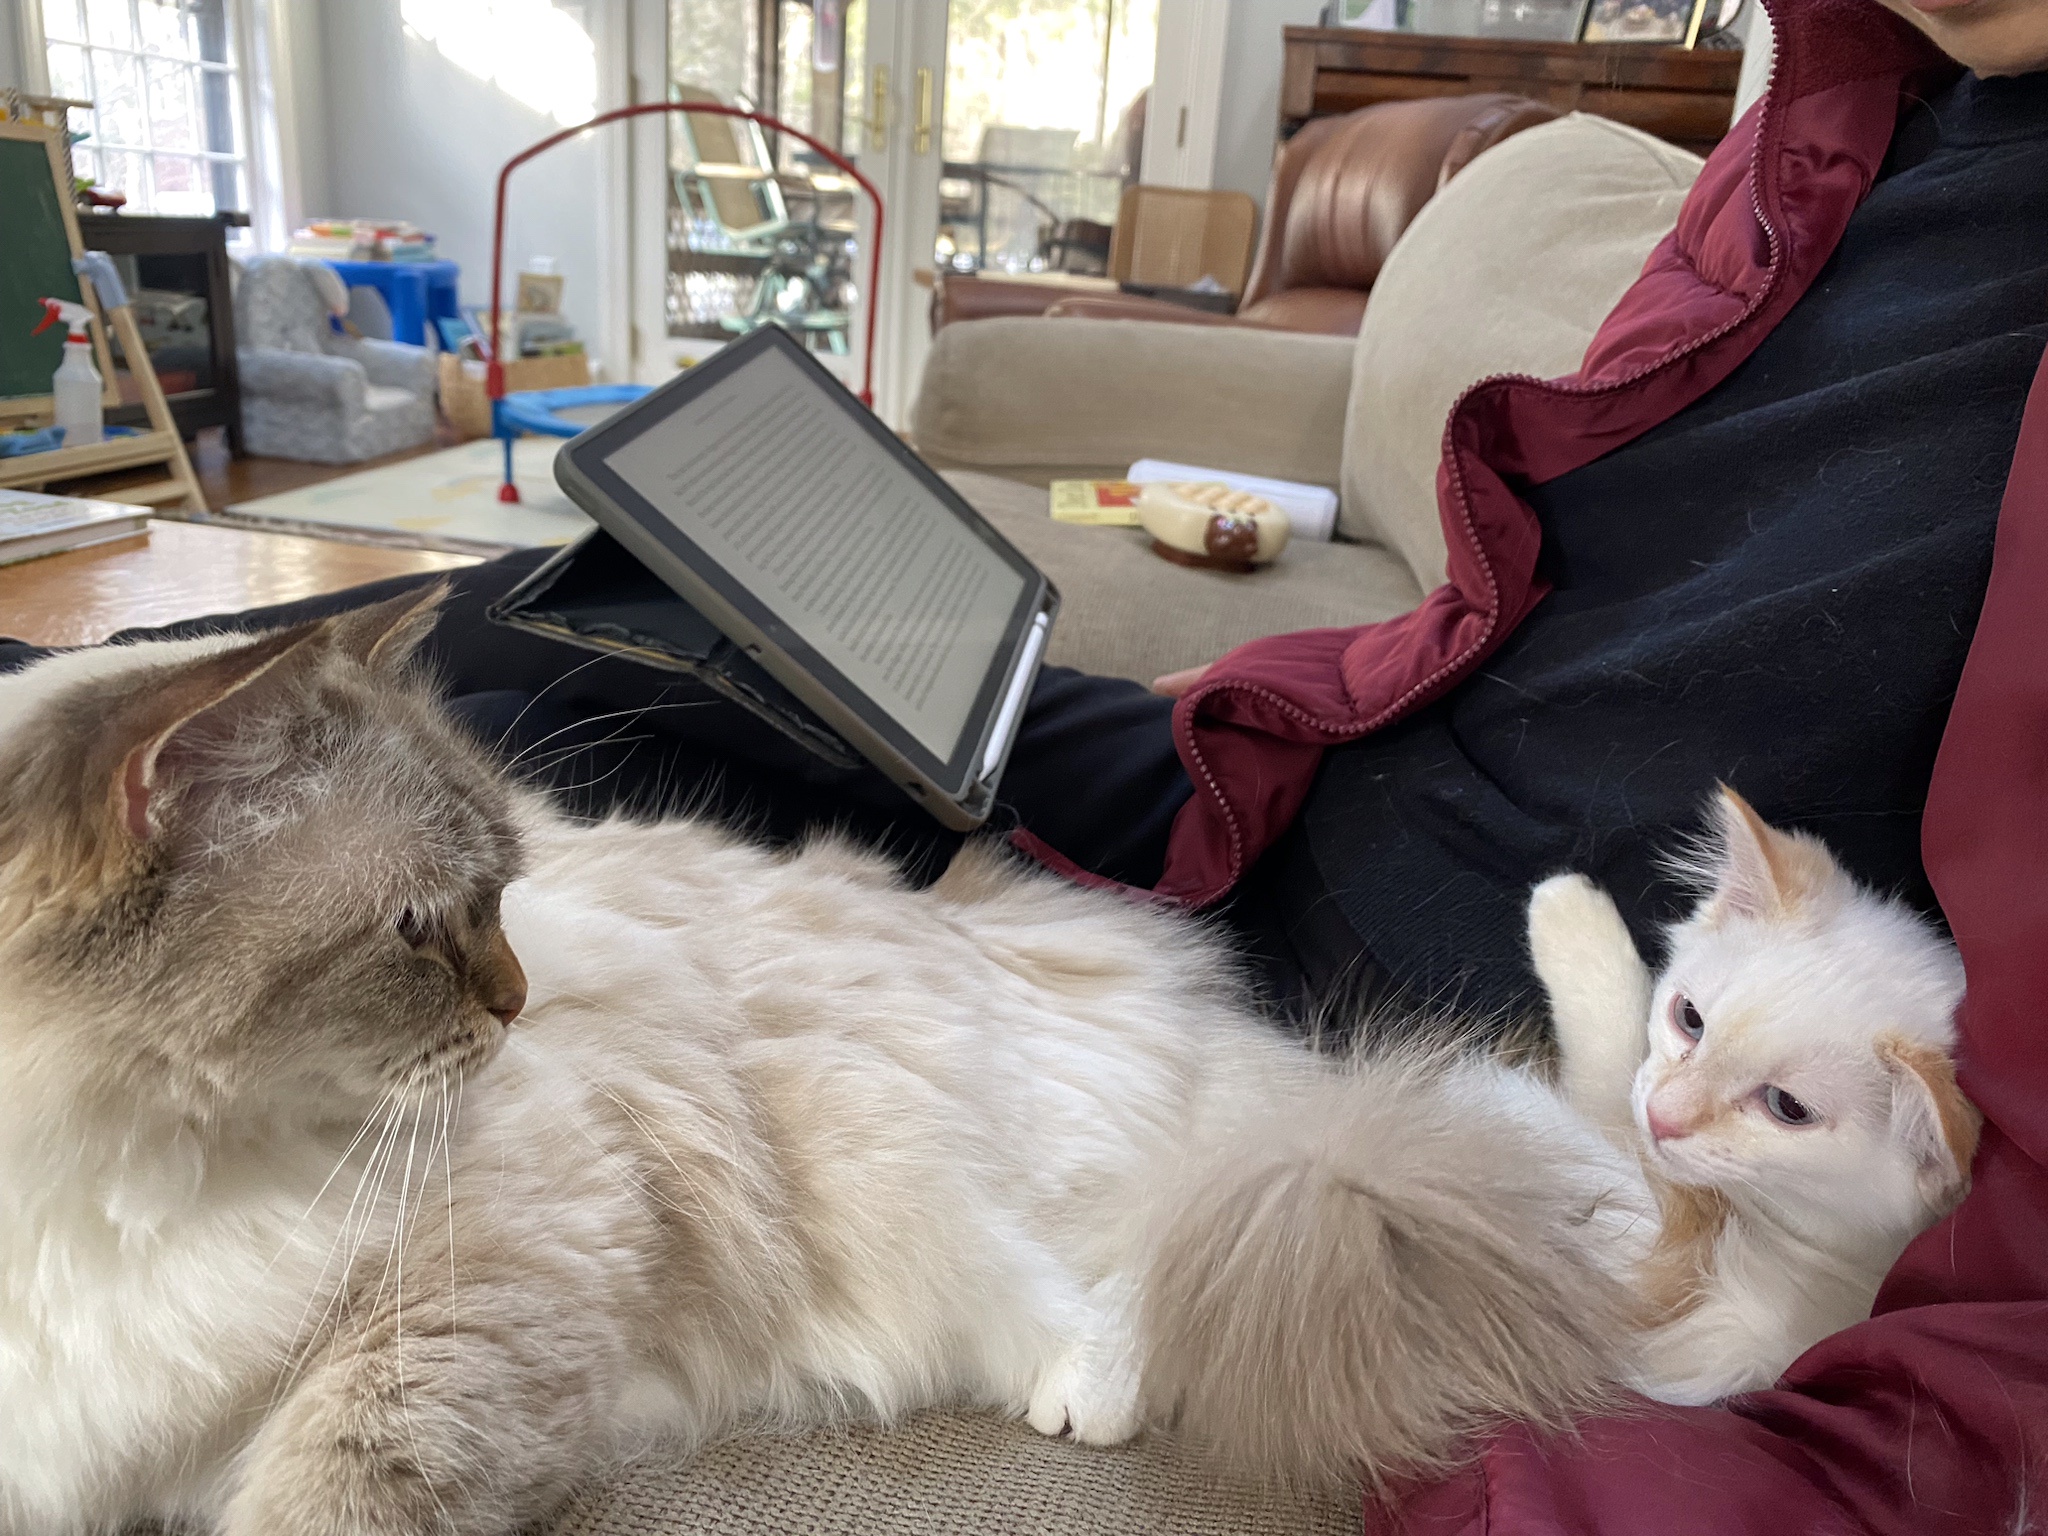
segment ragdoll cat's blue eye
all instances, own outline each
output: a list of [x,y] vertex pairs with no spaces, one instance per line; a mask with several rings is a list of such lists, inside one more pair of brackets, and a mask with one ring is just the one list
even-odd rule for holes
[[1819,1119],[1816,1113],[1797,1098],[1773,1084],[1763,1089],[1763,1100],[1767,1109],[1775,1119],[1789,1126],[1805,1126]]
[[1680,1032],[1694,1040],[1700,1039],[1704,1031],[1704,1019],[1695,1005],[1689,998],[1679,995],[1674,999],[1673,1020]]

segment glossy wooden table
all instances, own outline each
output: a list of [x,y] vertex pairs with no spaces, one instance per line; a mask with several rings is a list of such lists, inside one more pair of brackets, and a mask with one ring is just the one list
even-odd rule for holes
[[155,519],[144,536],[0,567],[0,636],[49,645],[91,644],[124,629],[299,599],[392,576],[462,567],[476,562],[472,556],[402,549]]

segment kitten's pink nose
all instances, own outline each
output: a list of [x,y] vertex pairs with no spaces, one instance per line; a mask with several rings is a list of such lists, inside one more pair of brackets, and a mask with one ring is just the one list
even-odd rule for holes
[[1693,1127],[1690,1122],[1674,1114],[1668,1106],[1660,1106],[1655,1095],[1645,1103],[1645,1117],[1648,1131],[1654,1140],[1660,1142],[1681,1138],[1691,1134]]

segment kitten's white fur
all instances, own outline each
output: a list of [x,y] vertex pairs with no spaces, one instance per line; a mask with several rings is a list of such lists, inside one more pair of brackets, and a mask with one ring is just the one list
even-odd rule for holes
[[[1696,1289],[1648,1331],[1635,1385],[1662,1401],[1693,1405],[1769,1385],[1810,1345],[1866,1317],[1883,1277],[1906,1245],[1961,1197],[1974,1115],[1945,1074],[1963,981],[1956,950],[1913,912],[1856,886],[1818,842],[1769,829],[1729,790],[1715,803],[1716,833],[1697,870],[1708,888],[1692,914],[1669,932],[1669,961],[1653,983],[1611,898],[1582,875],[1554,876],[1533,891],[1528,914],[1532,959],[1550,998],[1561,1052],[1561,1087],[1576,1109],[1641,1160],[1645,1179],[1725,1199],[1729,1219],[1700,1236],[1694,1254]],[[1788,1091],[1821,1118],[1798,1127],[1775,1121],[1761,1095],[1771,1085]],[[1659,1140],[1648,1127],[1652,1099],[1676,1112],[1691,1133]],[[1676,1023],[1687,998],[1706,1025],[1695,1042]]]

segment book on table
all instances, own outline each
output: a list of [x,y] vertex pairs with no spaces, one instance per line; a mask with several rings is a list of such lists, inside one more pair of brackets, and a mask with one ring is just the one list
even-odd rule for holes
[[0,566],[146,533],[151,512],[147,507],[0,488]]

